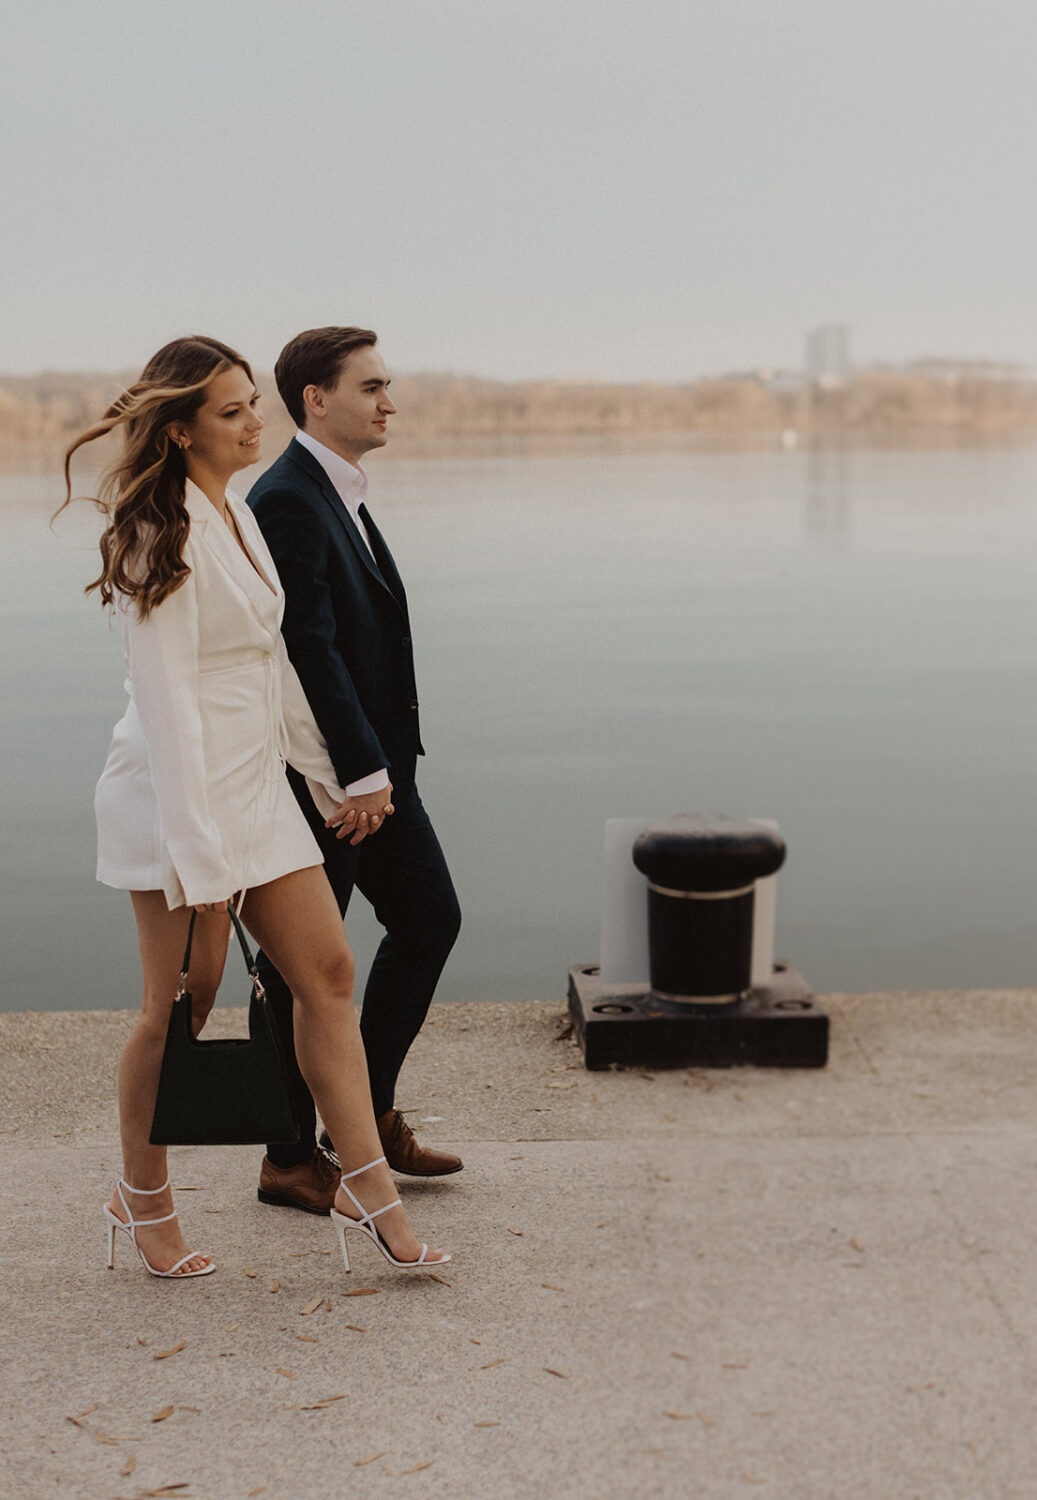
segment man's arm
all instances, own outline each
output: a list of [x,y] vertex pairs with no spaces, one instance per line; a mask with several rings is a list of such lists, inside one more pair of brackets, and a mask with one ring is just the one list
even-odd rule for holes
[[324,739],[341,785],[348,789],[388,766],[388,758],[361,705],[351,676],[336,643],[337,627],[329,580],[329,539],[326,526],[310,505],[294,494],[273,489],[261,494],[253,508],[283,584],[286,600],[282,631],[289,655]]

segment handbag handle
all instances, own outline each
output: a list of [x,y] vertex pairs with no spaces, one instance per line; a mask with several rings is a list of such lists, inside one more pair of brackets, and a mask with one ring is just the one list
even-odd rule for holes
[[[228,914],[231,919],[253,987],[254,997],[260,1001],[265,1001],[266,993],[258,974],[255,960],[250,950],[245,930],[234,908],[228,906]],[[192,910],[184,954],[176,992],[174,999],[174,1004],[186,994],[186,988],[196,920],[198,915],[197,911]]]

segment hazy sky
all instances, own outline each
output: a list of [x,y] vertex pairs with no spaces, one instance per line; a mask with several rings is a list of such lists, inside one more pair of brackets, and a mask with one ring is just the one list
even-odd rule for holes
[[400,370],[448,370],[509,378],[557,375],[672,380],[762,363],[799,367],[805,329],[828,320],[849,323],[856,357],[899,359],[927,353],[1007,358],[1037,365],[1036,12],[1031,0],[391,0],[3,0],[0,370],[138,367],[158,344],[182,332],[211,332],[269,368],[283,341],[305,326],[352,321],[378,329],[388,361]]

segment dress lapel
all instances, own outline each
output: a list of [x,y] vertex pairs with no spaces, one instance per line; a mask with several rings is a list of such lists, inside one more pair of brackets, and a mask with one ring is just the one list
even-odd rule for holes
[[279,623],[283,597],[273,564],[265,547],[259,546],[253,533],[254,522],[242,503],[228,495],[229,505],[248,555],[244,555],[231,531],[201,490],[188,479],[185,486],[185,506],[191,521],[191,529],[200,537],[265,627],[269,628],[272,613]]

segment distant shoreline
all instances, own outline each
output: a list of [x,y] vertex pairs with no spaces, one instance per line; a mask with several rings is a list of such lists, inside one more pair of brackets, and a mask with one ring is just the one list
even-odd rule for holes
[[[1037,432],[1037,384],[989,365],[928,364],[860,371],[838,384],[811,383],[797,376],[765,371],[675,385],[619,384],[561,381],[503,382],[439,375],[403,375],[393,381],[400,414],[394,423],[394,445],[414,451],[430,443],[441,445],[601,438],[631,440],[667,436],[702,440],[708,446],[739,447],[747,442],[812,447],[841,436],[872,442],[893,439],[927,447],[960,440],[990,442]],[[51,372],[33,376],[0,376],[0,452],[37,445],[62,445],[95,420],[132,375]],[[286,442],[293,429],[269,374],[256,377],[264,394],[269,436],[274,444]]]

